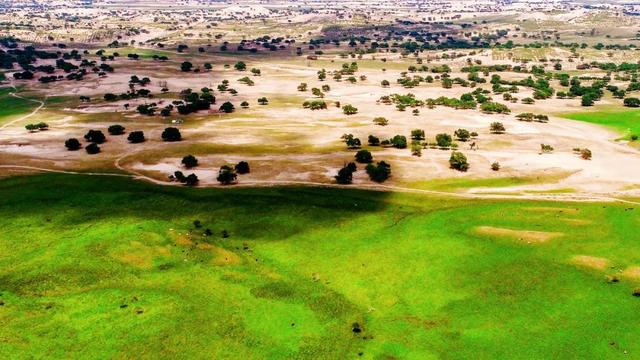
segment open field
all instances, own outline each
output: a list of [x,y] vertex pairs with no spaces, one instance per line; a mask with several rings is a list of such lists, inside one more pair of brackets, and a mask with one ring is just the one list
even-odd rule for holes
[[[552,353],[562,358],[635,356],[640,350],[635,339],[638,329],[637,299],[630,294],[640,280],[633,269],[640,265],[640,255],[632,235],[640,224],[637,209],[615,204],[461,200],[382,192],[304,188],[241,189],[231,190],[168,188],[124,180],[82,176],[44,175],[1,179],[0,253],[2,358],[23,358],[35,352],[58,358],[82,357],[154,358],[158,356],[236,358],[356,358],[360,352],[366,358],[396,357],[401,358],[541,358]],[[363,332],[353,333],[352,324],[358,323]],[[607,282],[606,275],[621,280],[617,283]],[[193,220],[201,220],[201,228],[194,228]],[[201,235],[208,227],[213,235]],[[230,237],[220,237],[225,229]]]
[[595,359],[640,358],[640,250],[637,237],[640,215],[640,4],[615,0],[524,1],[328,0],[242,0],[230,2],[195,0],[15,0],[0,5],[0,359]]

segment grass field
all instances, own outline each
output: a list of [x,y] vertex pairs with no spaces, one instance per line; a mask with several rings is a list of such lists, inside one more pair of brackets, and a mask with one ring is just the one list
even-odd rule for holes
[[[639,209],[610,204],[464,200],[347,189],[293,188],[235,189],[192,189],[154,186],[125,179],[59,175],[42,175],[0,179],[0,357],[6,359],[47,358],[321,358],[330,359],[363,358],[450,359],[608,358],[640,354],[637,336],[640,330],[640,299],[630,295],[638,283],[640,252],[635,235],[640,224]],[[620,283],[607,283],[605,275],[618,275]],[[354,322],[360,324],[361,333],[352,332]],[[208,227],[213,235],[202,235]],[[198,218],[201,228],[192,224]]]
[[26,114],[38,106],[38,103],[11,96],[10,93],[15,90],[12,88],[0,88],[0,125],[4,123],[12,120],[17,116]]
[[596,111],[571,113],[563,114],[562,116],[569,119],[578,120],[610,127],[616,130],[622,134],[623,138],[628,139],[633,135],[637,135],[640,136],[640,110],[632,110],[616,108],[603,107],[602,109],[594,109]]

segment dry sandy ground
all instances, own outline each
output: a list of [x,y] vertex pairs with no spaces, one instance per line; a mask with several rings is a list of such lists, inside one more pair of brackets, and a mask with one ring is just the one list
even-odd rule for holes
[[[312,62],[272,62],[247,65],[262,69],[262,76],[254,77],[255,86],[240,84],[236,80],[250,74],[218,68],[212,72],[196,74],[176,73],[174,64],[154,65],[149,61],[134,64],[130,70],[118,72],[104,79],[83,82],[82,88],[74,82],[64,82],[40,87],[41,91],[51,95],[87,95],[97,98],[107,92],[125,92],[130,75],[149,76],[152,80],[149,90],[159,93],[159,80],[165,80],[172,91],[190,88],[197,90],[204,86],[214,87],[225,78],[240,92],[238,96],[216,93],[218,104],[230,100],[239,108],[240,101],[247,100],[252,106],[248,109],[238,109],[234,114],[222,115],[213,111],[186,117],[181,128],[185,141],[169,144],[160,141],[160,133],[176,115],[168,119],[142,116],[122,108],[123,102],[107,103],[98,100],[75,108],[43,108],[27,122],[48,121],[52,130],[28,134],[20,121],[0,131],[0,165],[19,164],[70,170],[100,169],[105,171],[124,170],[162,180],[177,170],[187,171],[179,165],[182,156],[192,153],[200,159],[200,166],[194,170],[203,185],[214,185],[219,166],[244,160],[251,164],[252,172],[239,178],[241,182],[264,183],[284,181],[331,183],[338,169],[353,158],[354,150],[347,150],[339,137],[350,132],[365,142],[370,133],[383,139],[399,134],[409,137],[411,129],[425,129],[429,143],[439,133],[453,133],[458,127],[478,132],[477,150],[469,150],[469,143],[460,143],[459,150],[466,154],[471,165],[469,172],[462,173],[449,169],[450,150],[425,149],[421,157],[412,156],[409,149],[371,148],[375,161],[384,160],[391,163],[393,177],[386,183],[391,186],[424,187],[434,180],[521,177],[530,179],[528,184],[507,188],[470,188],[471,193],[576,191],[585,194],[638,194],[640,174],[640,152],[614,140],[617,135],[601,127],[554,117],[547,124],[519,122],[513,116],[521,112],[548,114],[560,111],[580,110],[578,100],[545,100],[534,105],[508,104],[512,111],[511,115],[491,115],[472,110],[455,110],[445,107],[421,108],[418,116],[413,116],[410,109],[401,113],[392,106],[375,103],[382,95],[414,93],[418,99],[435,98],[441,96],[457,97],[472,89],[456,86],[452,89],[442,89],[438,83],[405,90],[394,83],[400,76],[400,69],[383,71],[379,68],[362,66],[357,75],[367,75],[367,80],[352,84],[330,80],[318,82],[316,73],[320,67]],[[111,123],[122,123],[129,130],[144,130],[148,141],[143,144],[127,144],[126,136],[112,137],[102,145],[102,154],[91,156],[82,151],[68,152],[62,144],[69,137],[81,138],[88,129],[105,129]],[[295,87],[302,82],[308,83],[309,89],[326,84],[332,86],[325,98],[329,105],[327,110],[312,111],[301,107],[303,100],[313,98],[310,91],[298,92]],[[358,114],[347,116],[332,104],[336,101],[359,108]],[[506,126],[507,134],[489,134],[489,123],[500,120]],[[593,160],[582,160],[572,148],[589,148],[593,153]],[[355,173],[354,184],[363,186],[371,184],[363,170]],[[385,116],[391,123],[384,127],[373,125],[372,118]],[[540,154],[540,143],[552,145],[556,150],[550,154]],[[264,95],[272,101],[268,106],[257,106],[256,99]],[[334,63],[325,64],[329,70],[351,60],[335,58]],[[491,171],[490,164],[499,161],[503,168],[498,172]],[[532,93],[523,88],[516,96],[523,99]],[[393,83],[390,88],[381,88],[380,82],[385,79]],[[135,109],[135,104],[149,100],[128,101]],[[171,99],[153,99],[167,103]],[[463,78],[467,74],[453,73]]]

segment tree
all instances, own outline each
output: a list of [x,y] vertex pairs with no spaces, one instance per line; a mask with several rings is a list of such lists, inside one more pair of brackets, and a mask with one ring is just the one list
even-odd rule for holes
[[193,173],[184,178],[184,184],[187,186],[194,186],[198,184],[199,180],[196,174]]
[[235,69],[239,71],[245,71],[246,69],[246,64],[242,61],[238,61],[234,66]]
[[190,72],[192,70],[193,66],[194,65],[190,62],[186,61],[181,64],[181,71],[186,72]]
[[253,68],[252,67],[251,72],[254,76],[260,76],[261,74],[261,70],[257,68]]
[[357,113],[358,111],[358,109],[353,106],[349,104],[342,106],[343,113],[347,115],[352,115]]
[[352,134],[346,134],[342,136],[348,148],[358,148],[361,146],[361,142],[359,138],[355,138]]
[[390,82],[387,80],[382,80],[381,82],[381,86],[386,88],[387,86],[388,88],[390,86]]
[[127,138],[128,141],[132,143],[141,143],[145,141],[145,137],[143,131],[133,131],[131,132],[130,132]]
[[391,172],[390,168],[391,168],[389,164],[383,161],[379,161],[376,166],[372,163],[367,165],[365,169],[371,180],[377,182],[382,183],[390,177]]
[[313,87],[311,91],[312,91],[312,95],[313,95],[320,98],[324,98],[324,93],[318,88]]
[[407,140],[405,136],[401,135],[396,135],[391,139],[390,143],[391,141],[392,146],[399,149],[403,149],[407,147]]
[[186,168],[192,168],[198,166],[198,161],[196,157],[192,155],[186,155],[188,156],[184,156],[181,162]]
[[548,144],[541,144],[541,152],[544,153],[549,153],[553,152],[554,149],[553,146],[552,146]]
[[413,141],[411,144],[411,149],[412,155],[420,157],[422,154],[422,144],[418,141]]
[[68,150],[73,151],[80,149],[81,145],[81,143],[75,138],[70,138],[65,141],[65,146]]
[[501,167],[501,166],[498,161],[491,163],[491,169],[494,171],[499,171]]
[[465,129],[459,129],[454,132],[454,136],[460,141],[465,142],[471,137],[471,135],[469,131]]
[[436,135],[436,142],[439,147],[444,148],[449,148],[452,144],[453,141],[451,136],[445,133],[441,133]]
[[111,135],[120,135],[124,134],[125,130],[125,127],[115,124],[117,125],[112,125],[108,127],[108,133]]
[[469,168],[469,164],[468,164],[466,156],[460,152],[454,151],[451,155],[450,160],[449,158],[450,167],[459,171],[467,171]]
[[594,96],[590,93],[588,93],[581,96],[581,105],[587,107],[587,106],[591,106],[594,104],[595,100]]
[[359,150],[355,155],[355,158],[357,162],[362,163],[370,163],[373,161],[373,157],[371,153],[367,150],[365,149],[361,149],[363,150]]
[[630,97],[625,99],[624,98],[623,105],[627,107],[640,107],[640,99],[632,97]]
[[245,174],[250,173],[250,168],[248,162],[244,161],[241,161],[235,165],[235,171],[239,174]]
[[234,169],[227,165],[225,165],[220,168],[219,173],[217,177],[217,181],[221,183],[223,185],[229,185],[235,182],[237,178],[237,174],[235,173]]
[[234,105],[230,102],[225,102],[220,106],[219,110],[225,113],[232,113],[235,109]]
[[94,143],[92,142],[85,147],[86,152],[89,154],[96,154],[100,152],[100,148],[97,143]]
[[297,90],[303,92],[307,91],[307,87],[308,87],[307,83],[300,83],[297,88]]
[[338,171],[338,174],[333,178],[335,178],[337,183],[340,184],[351,184],[354,170],[352,170],[352,168],[347,165],[342,168]]
[[369,135],[368,138],[368,144],[371,146],[379,146],[380,144],[380,140],[378,137],[371,135]]
[[496,134],[501,134],[505,132],[506,130],[504,126],[501,122],[492,122],[490,125],[490,132]]
[[592,156],[592,152],[587,148],[583,148],[585,149],[581,149],[580,152],[581,158],[585,160],[591,160]]
[[174,127],[167,127],[169,128],[165,128],[165,129],[161,135],[162,140],[164,141],[173,142],[182,140],[180,130]]
[[89,130],[85,135],[84,137],[87,141],[98,144],[102,144],[106,139],[102,131],[98,130]]
[[411,136],[412,140],[424,140],[425,138],[425,131],[421,129],[415,129],[411,131]]
[[261,105],[267,105],[268,103],[268,99],[266,97],[262,97],[257,100],[257,102]]
[[240,105],[243,109],[245,109],[249,107],[249,103],[247,101],[243,101]]
[[374,124],[381,126],[385,126],[388,125],[389,121],[386,118],[382,117],[377,117],[373,119]]

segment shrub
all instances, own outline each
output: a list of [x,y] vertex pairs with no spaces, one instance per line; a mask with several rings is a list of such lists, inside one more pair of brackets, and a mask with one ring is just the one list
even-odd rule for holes
[[592,153],[589,149],[585,148],[580,150],[580,155],[582,159],[586,160],[590,160],[592,157]]
[[181,139],[181,135],[180,130],[174,127],[167,127],[163,132],[161,136],[162,140],[165,141],[171,142],[180,141]]
[[399,149],[403,149],[407,147],[407,140],[405,136],[401,135],[396,135],[391,139],[390,144],[391,142],[392,146]]
[[632,97],[630,97],[625,99],[624,98],[623,105],[629,107],[640,107],[640,99]]
[[230,102],[224,102],[219,108],[220,111],[226,113],[232,113],[235,109],[234,105]]
[[381,126],[385,126],[388,125],[389,121],[386,118],[382,117],[377,117],[373,119],[374,124]]
[[108,127],[108,133],[111,135],[120,135],[124,134],[125,130],[125,127],[115,124],[117,125],[112,125]]
[[454,132],[454,136],[460,141],[465,142],[471,137],[471,135],[469,131],[465,129],[459,129]]
[[85,148],[86,152],[89,154],[96,154],[100,152],[100,147],[95,143],[89,143]]
[[244,161],[240,161],[239,163],[235,165],[235,171],[239,174],[245,174],[250,173],[250,168],[248,162]]
[[184,184],[187,186],[194,186],[198,184],[199,180],[197,176],[193,173],[184,178]]
[[358,109],[353,106],[349,104],[342,106],[343,113],[347,115],[352,115],[357,113],[358,111]]
[[447,148],[451,146],[452,144],[452,138],[449,134],[443,133],[436,135],[436,142],[439,147],[443,148]]
[[380,145],[380,141],[378,137],[371,135],[369,135],[368,138],[368,144],[371,146],[378,146]]
[[184,157],[183,158],[181,162],[186,168],[192,168],[198,166],[198,161],[196,157],[192,155],[188,155]]
[[468,164],[466,156],[460,152],[454,151],[451,155],[450,160],[449,158],[450,167],[459,171],[467,171],[469,168],[469,164]]
[[360,150],[355,154],[355,158],[357,162],[362,163],[371,163],[373,160],[372,154],[367,150],[364,149]]
[[75,151],[79,149],[80,149],[81,145],[79,141],[75,138],[70,138],[65,141],[65,147],[70,151]]
[[98,144],[102,144],[106,139],[102,131],[98,130],[89,130],[85,135],[84,137],[87,141]]
[[492,122],[490,125],[490,132],[496,134],[501,134],[505,132],[506,130],[504,126],[501,122]]
[[501,166],[498,161],[491,163],[491,169],[494,171],[499,171],[501,167]]
[[415,129],[411,131],[411,138],[414,140],[424,140],[425,138],[425,131],[421,129]]
[[352,183],[352,179],[353,173],[354,172],[353,168],[347,165],[342,168],[338,171],[338,174],[334,177],[337,183],[340,184],[350,184]]
[[133,131],[131,132],[130,132],[127,138],[128,141],[132,143],[141,143],[145,141],[145,137],[143,131]]
[[366,165],[366,171],[369,176],[371,180],[376,182],[381,183],[388,179],[391,173],[390,166],[389,164],[383,161],[381,161],[376,164],[378,165],[370,164]]
[[554,148],[550,145],[546,144],[541,144],[541,152],[544,153],[549,153],[553,152]]
[[237,175],[234,170],[230,166],[226,165],[225,165],[220,168],[219,173],[217,177],[217,181],[221,183],[223,185],[228,185],[233,183],[236,182],[237,176]]

